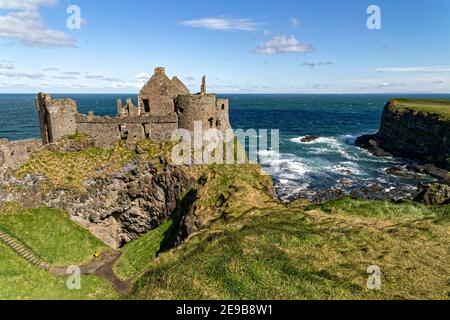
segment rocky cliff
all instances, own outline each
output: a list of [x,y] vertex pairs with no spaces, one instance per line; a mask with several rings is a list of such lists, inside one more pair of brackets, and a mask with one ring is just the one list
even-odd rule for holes
[[112,149],[95,148],[91,137],[80,135],[75,135],[44,147],[33,155],[27,163],[0,180],[0,207],[13,204],[23,208],[35,208],[43,205],[68,211],[72,219],[87,229],[110,247],[117,248],[137,238],[158,227],[168,219],[172,219],[173,225],[167,237],[166,245],[170,247],[178,244],[191,235],[200,231],[210,223],[218,219],[226,219],[229,212],[238,212],[237,206],[245,211],[255,207],[260,207],[274,199],[274,192],[271,178],[262,174],[258,165],[228,166],[224,165],[202,166],[174,166],[170,160],[171,143],[156,144],[148,140],[141,141],[135,145],[118,144]]
[[397,99],[389,102],[384,109],[380,131],[374,135],[364,136],[357,139],[356,144],[366,149],[379,156],[392,156],[408,158],[435,165],[446,170],[450,170],[450,101],[430,100],[411,100]]

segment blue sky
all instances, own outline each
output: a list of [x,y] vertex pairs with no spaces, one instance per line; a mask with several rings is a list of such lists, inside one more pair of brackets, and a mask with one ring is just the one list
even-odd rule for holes
[[[16,92],[87,93],[136,92],[156,66],[165,66],[169,76],[177,75],[194,91],[199,90],[202,74],[207,75],[209,90],[221,93],[407,93],[413,92],[450,93],[450,0],[389,0],[383,1],[345,0],[341,1],[323,0],[308,1],[292,0],[263,1],[245,0],[210,1],[84,0],[0,0],[0,93]],[[381,30],[368,30],[366,22],[370,15],[366,12],[369,5],[378,5],[381,10]],[[66,11],[69,5],[77,5],[81,10],[81,29],[70,30],[65,26],[69,15]]]

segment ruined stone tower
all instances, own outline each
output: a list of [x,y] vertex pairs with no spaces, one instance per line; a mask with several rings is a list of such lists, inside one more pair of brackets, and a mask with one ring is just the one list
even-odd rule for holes
[[176,77],[169,79],[165,73],[165,68],[159,67],[155,69],[155,73],[141,90],[139,94],[139,106],[143,114],[144,113],[148,113],[152,115],[166,115],[175,114],[174,100],[178,95],[185,94],[190,94],[188,88]]

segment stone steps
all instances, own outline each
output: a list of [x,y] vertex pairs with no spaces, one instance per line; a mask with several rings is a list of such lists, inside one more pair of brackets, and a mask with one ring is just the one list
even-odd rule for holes
[[16,252],[19,256],[23,258],[30,263],[35,266],[42,269],[49,270],[51,265],[49,264],[38,257],[30,250],[15,239],[6,233],[0,230],[0,241],[8,246]]

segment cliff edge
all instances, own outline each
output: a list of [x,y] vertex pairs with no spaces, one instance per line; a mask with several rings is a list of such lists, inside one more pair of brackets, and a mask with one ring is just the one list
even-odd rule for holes
[[383,113],[380,131],[376,134],[359,137],[356,142],[358,146],[368,150],[378,156],[390,156],[401,157],[416,160],[424,164],[430,173],[438,176],[444,180],[448,181],[448,172],[450,169],[450,100],[422,100],[394,99],[387,103]]

